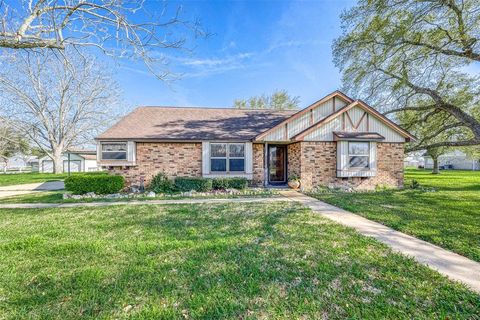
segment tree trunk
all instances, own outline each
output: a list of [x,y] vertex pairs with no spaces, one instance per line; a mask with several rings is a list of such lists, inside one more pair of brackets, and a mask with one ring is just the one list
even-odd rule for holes
[[432,174],[438,174],[440,173],[439,168],[438,158],[436,157],[434,158],[433,159],[433,169]]
[[63,164],[62,153],[60,149],[56,150],[53,150],[53,172],[56,174],[63,173]]

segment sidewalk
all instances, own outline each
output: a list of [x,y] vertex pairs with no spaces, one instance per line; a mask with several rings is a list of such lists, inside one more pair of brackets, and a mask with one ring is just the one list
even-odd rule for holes
[[64,189],[64,181],[48,181],[50,182],[33,183],[29,184],[25,184],[5,186],[0,187],[0,198],[8,197],[13,196],[32,193],[46,191],[51,191],[60,190]]
[[327,218],[343,225],[353,228],[363,235],[372,237],[387,245],[395,251],[399,252],[407,256],[413,257],[417,261],[428,266],[442,274],[454,280],[462,282],[480,294],[480,263],[474,261],[452,252],[427,242],[408,235],[344,210],[307,196],[292,190],[279,191],[284,196],[289,199],[300,203]]

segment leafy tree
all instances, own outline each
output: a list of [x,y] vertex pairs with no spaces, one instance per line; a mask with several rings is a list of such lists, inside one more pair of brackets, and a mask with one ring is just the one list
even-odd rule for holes
[[288,110],[297,109],[300,101],[298,96],[292,97],[288,94],[286,90],[276,90],[273,94],[269,95],[254,96],[247,99],[238,99],[234,101],[234,107],[241,109],[263,109],[284,110]]
[[[480,2],[473,0],[456,1],[452,0],[359,0],[357,5],[342,15],[344,33],[333,44],[334,61],[342,71],[346,89],[371,102],[387,114],[399,115],[407,111],[414,111],[415,119],[425,125],[430,136],[442,137],[444,139],[425,139],[427,135],[408,147],[409,151],[447,146],[467,146],[480,144],[480,78],[464,71],[467,66],[480,62]],[[437,118],[444,118],[443,122],[438,122]],[[455,134],[448,134],[455,128]]]

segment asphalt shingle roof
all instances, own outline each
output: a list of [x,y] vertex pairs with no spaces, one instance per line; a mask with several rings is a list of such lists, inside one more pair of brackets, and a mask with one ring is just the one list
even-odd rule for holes
[[294,110],[288,111],[256,110],[225,108],[194,108],[172,107],[139,107],[125,117],[97,138],[101,139],[164,140],[181,141],[196,140],[238,140],[244,141],[253,139],[259,134],[273,127],[298,111]]

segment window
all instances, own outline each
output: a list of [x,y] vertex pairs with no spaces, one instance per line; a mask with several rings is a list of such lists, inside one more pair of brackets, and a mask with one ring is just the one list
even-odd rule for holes
[[369,168],[369,142],[349,142],[348,147],[348,164],[349,168]]
[[245,144],[241,143],[210,143],[210,170],[213,172],[245,172]]
[[125,142],[120,142],[116,143],[102,143],[101,146],[101,154],[102,160],[127,160],[127,143]]

